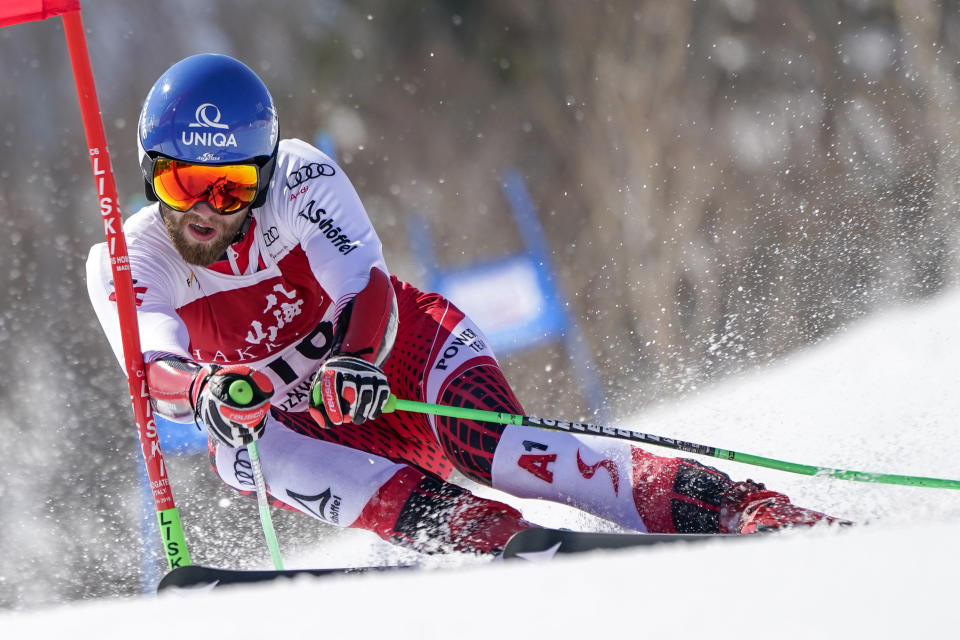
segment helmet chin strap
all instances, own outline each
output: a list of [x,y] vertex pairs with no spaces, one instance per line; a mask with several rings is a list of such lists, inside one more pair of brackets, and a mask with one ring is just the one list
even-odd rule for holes
[[[250,209],[248,209],[244,220],[240,228],[235,236],[231,241],[230,245],[234,244],[243,240],[252,223],[252,213]],[[219,259],[220,260],[228,259],[226,249]]]
[[231,242],[231,244],[241,241],[245,236],[251,225],[253,220],[252,213],[252,208],[247,210],[246,216],[241,226],[236,235]]

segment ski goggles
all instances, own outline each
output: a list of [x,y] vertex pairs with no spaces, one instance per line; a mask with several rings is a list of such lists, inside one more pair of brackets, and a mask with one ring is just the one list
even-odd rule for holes
[[173,210],[184,212],[204,201],[219,214],[230,215],[252,204],[258,196],[258,167],[254,164],[211,165],[189,163],[165,157],[158,157],[153,160],[152,186],[158,199]]

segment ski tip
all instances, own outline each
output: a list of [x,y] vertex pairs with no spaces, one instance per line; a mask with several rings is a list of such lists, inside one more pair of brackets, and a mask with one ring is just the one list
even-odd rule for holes
[[198,565],[190,565],[174,568],[163,577],[157,587],[157,593],[165,592],[176,593],[187,591],[197,593],[211,590],[220,584],[220,580],[210,574],[215,570]]

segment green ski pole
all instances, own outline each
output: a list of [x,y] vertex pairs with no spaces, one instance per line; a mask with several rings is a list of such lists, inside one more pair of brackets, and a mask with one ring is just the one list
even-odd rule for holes
[[[278,541],[273,524],[270,512],[270,507],[261,465],[258,446],[255,440],[246,445],[249,457],[256,490],[258,509],[261,524],[269,551],[271,555],[275,569],[282,570],[283,564]],[[231,400],[239,406],[247,405],[254,399],[254,393],[250,383],[242,379],[237,379],[230,384],[227,391]]]
[[835,478],[850,481],[949,489],[960,489],[960,480],[857,471],[795,463],[689,442],[619,428],[564,421],[485,410],[454,407],[400,399],[391,395],[382,412],[388,413],[396,410],[497,423],[531,427],[538,429],[618,439],[664,447],[691,453],[804,475]]
[[266,492],[265,482],[263,477],[258,448],[256,442],[250,442],[247,447],[256,488],[259,515],[262,527],[275,569],[283,571],[283,564],[278,541],[272,521],[269,502]]

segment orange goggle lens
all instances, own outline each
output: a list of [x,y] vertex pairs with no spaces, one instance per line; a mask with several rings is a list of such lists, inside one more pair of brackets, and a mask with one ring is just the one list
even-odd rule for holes
[[158,199],[171,208],[178,211],[187,211],[200,202],[206,202],[216,211],[221,214],[231,214],[251,204],[257,198],[258,176],[257,166],[250,164],[226,165],[204,165],[187,163],[167,158],[161,157],[154,160],[153,187]]

